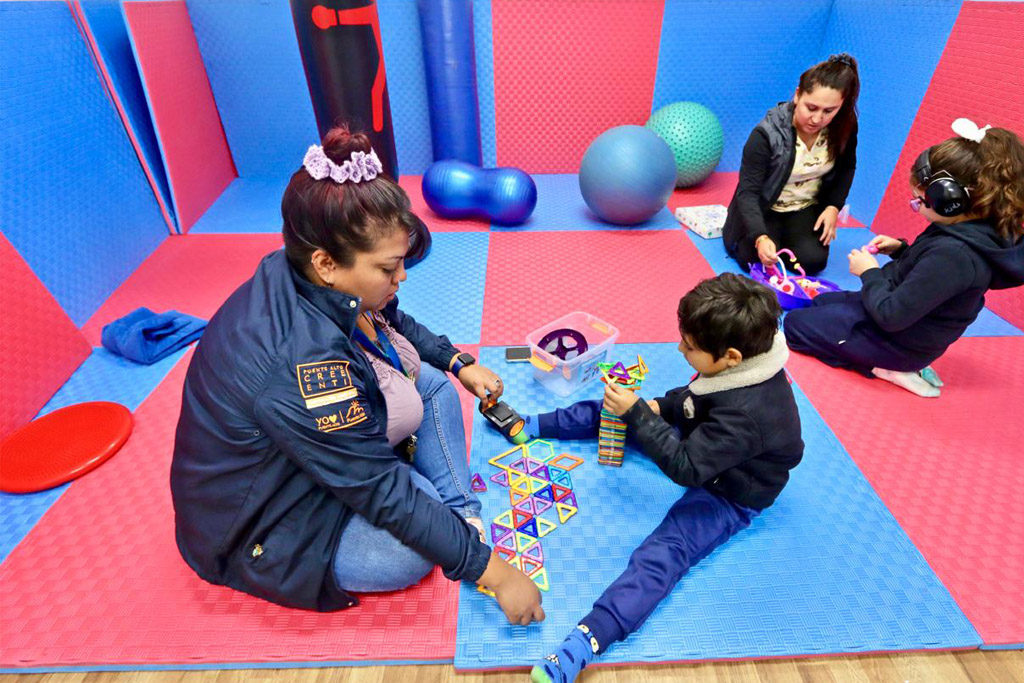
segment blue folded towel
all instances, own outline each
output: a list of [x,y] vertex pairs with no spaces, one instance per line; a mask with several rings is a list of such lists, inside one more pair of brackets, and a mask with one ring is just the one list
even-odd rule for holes
[[103,346],[112,352],[142,364],[151,364],[186,346],[200,337],[207,324],[205,320],[175,311],[158,314],[146,308],[139,308],[131,313],[104,326],[101,337]]

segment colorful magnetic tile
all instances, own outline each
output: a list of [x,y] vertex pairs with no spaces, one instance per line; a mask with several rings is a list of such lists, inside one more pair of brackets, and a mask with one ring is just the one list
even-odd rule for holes
[[540,590],[545,591],[549,591],[549,582],[546,567],[542,567],[529,577],[533,580]]
[[509,534],[496,543],[496,548],[504,548],[514,552],[518,550],[517,543],[517,537],[511,534]]
[[510,529],[515,527],[512,516],[512,510],[507,510],[494,519],[493,522],[496,525],[508,528]]
[[492,543],[496,544],[506,536],[512,533],[513,530],[507,527],[492,523],[490,528]]
[[537,514],[534,504],[534,497],[528,497],[513,505],[514,508],[522,512],[532,515]]
[[549,470],[546,465],[541,464],[538,468],[531,472],[531,476],[541,479],[546,480],[550,480],[550,474]]
[[551,490],[555,501],[560,501],[573,492],[571,491],[572,490],[555,483],[551,483]]
[[567,471],[570,471],[584,462],[583,458],[565,453],[564,453],[549,461],[549,467],[553,465]]
[[529,478],[526,474],[512,470],[508,470],[509,474],[509,487],[513,489],[517,489],[529,492]]
[[537,525],[535,517],[531,517],[528,521],[524,522],[517,530],[519,532],[535,538],[539,537],[538,525]]
[[510,488],[509,493],[510,503],[514,509],[523,501],[530,499],[530,493],[524,489],[514,488]]
[[578,508],[563,504],[564,503],[556,503],[556,507],[560,523],[564,524],[568,519],[575,515],[578,510]]
[[508,470],[501,469],[501,471],[489,477],[491,481],[499,485],[504,487],[508,487],[509,483]]
[[548,441],[540,439],[536,439],[524,445],[531,458],[544,462],[548,462],[554,455],[554,446]]
[[[515,549],[509,549],[503,546],[499,546],[494,548],[495,552],[504,560],[507,561],[516,555]],[[513,543],[514,545],[514,538]]]
[[493,598],[497,595],[492,591],[486,588],[482,585],[478,585],[476,590],[479,592],[489,596]]
[[530,477],[530,489],[532,493],[536,493],[538,491],[543,489],[548,486],[550,482],[546,480],[535,477]]
[[529,558],[536,562],[539,566],[544,564],[544,556],[542,544],[537,543],[526,550],[522,555],[525,558]]
[[517,531],[515,537],[517,549],[520,554],[538,542],[537,537],[531,536],[525,533]]
[[501,469],[508,470],[509,464],[521,458],[525,455],[525,450],[524,445],[519,445],[488,460],[488,463]]
[[543,467],[544,467],[544,462],[531,457],[525,458],[527,469],[527,474],[534,475],[536,471]]
[[515,471],[524,473],[528,473],[527,466],[527,458],[525,457],[516,461],[509,465],[510,471]]
[[550,487],[545,487],[537,491],[533,494],[535,498],[553,503],[554,501],[554,496],[553,492]]
[[542,538],[554,530],[557,526],[556,524],[542,517],[535,517],[538,528],[538,538]]
[[511,558],[507,559],[508,564],[522,571],[521,557],[518,555],[516,555]]
[[573,488],[571,478],[567,471],[560,468],[549,468],[549,471],[552,471],[551,481],[559,484],[567,488]]
[[514,528],[518,529],[526,522],[533,518],[533,515],[521,511],[514,508],[511,512],[514,523]]
[[524,555],[519,558],[523,572],[530,576],[542,567],[543,565]]
[[565,505],[572,506],[570,507],[578,508],[578,505],[575,494],[572,490],[562,498],[559,502]]
[[534,514],[539,515],[543,513],[549,509],[553,506],[553,501],[545,500],[541,498],[533,497],[534,510],[535,510]]
[[486,485],[483,480],[479,473],[474,473],[471,479],[471,490],[474,492],[485,492],[487,489]]

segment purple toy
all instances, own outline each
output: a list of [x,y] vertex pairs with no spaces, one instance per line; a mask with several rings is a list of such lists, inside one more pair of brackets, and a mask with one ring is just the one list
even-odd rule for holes
[[761,263],[750,264],[750,277],[756,281],[769,287],[774,291],[783,309],[788,310],[810,306],[813,299],[821,293],[841,291],[840,287],[831,281],[806,275],[805,270],[797,263],[794,253],[787,249],[777,251],[780,255],[784,253],[789,255],[799,273],[798,277],[790,278],[781,259],[767,270]]
[[570,360],[584,354],[588,350],[589,346],[583,334],[571,328],[559,328],[547,333],[540,341],[538,345],[541,349],[555,356],[564,361]]

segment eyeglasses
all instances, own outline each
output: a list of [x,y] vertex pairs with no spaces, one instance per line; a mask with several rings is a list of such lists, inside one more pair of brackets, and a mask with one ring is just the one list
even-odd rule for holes
[[909,201],[910,208],[916,213],[918,213],[922,207],[930,209],[931,207],[926,198],[922,196],[916,196]]

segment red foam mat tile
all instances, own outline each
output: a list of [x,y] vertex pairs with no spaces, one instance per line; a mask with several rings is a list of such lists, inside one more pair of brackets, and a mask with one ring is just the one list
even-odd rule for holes
[[0,308],[0,409],[0,440],[30,421],[91,352],[91,347],[72,321],[4,235],[0,232],[0,272],[4,272]]
[[174,310],[209,319],[232,292],[253,274],[260,260],[266,255],[283,245],[280,234],[174,235],[164,241],[112,295],[83,326],[82,331],[91,344],[99,347],[102,326],[142,306],[158,312]]
[[854,373],[833,369],[811,358],[793,353],[788,366],[792,375],[827,422],[982,637],[986,645],[1024,643],[1024,602],[1020,598],[1024,577],[1024,469],[1021,458],[1024,428],[1018,413],[1024,401],[1024,338],[964,338],[952,346],[933,366],[946,384],[939,399],[922,399],[884,381],[864,378]]
[[[963,3],[960,12],[918,111],[873,223],[874,232],[908,238],[916,236],[927,226],[926,222],[913,214],[908,207],[910,170],[915,160],[923,149],[954,136],[949,124],[958,117],[968,117],[979,125],[988,124],[1013,130],[1024,137],[1024,98],[1019,95],[1024,87],[1024,52],[1021,48],[1021,37],[1024,33],[1024,4],[1017,2],[986,2],[968,1]],[[1024,323],[1024,318],[1018,318],[1014,324]]]
[[185,4],[180,1],[124,2],[123,8],[162,151],[181,232],[185,233],[213,203],[237,175]]
[[576,172],[586,147],[597,135],[612,127],[627,124],[642,125],[651,114],[664,2],[657,0],[491,0],[493,26],[496,154],[499,166],[518,166],[531,173],[555,173]]
[[410,197],[413,212],[425,223],[432,232],[478,232],[489,230],[489,221],[473,219],[463,219],[457,220],[447,219],[437,215],[430,209],[423,198],[422,191],[422,176],[405,175],[400,177],[399,184]]
[[609,230],[580,232],[571,231],[491,233],[481,335],[482,345],[524,344],[527,334],[564,314],[578,310],[592,314],[616,326],[621,332],[618,342],[674,342],[679,340],[676,317],[677,300],[700,280],[715,274],[688,238],[680,231]]
[[33,667],[37,668],[127,666],[339,662],[363,660],[382,661],[432,661],[453,658],[458,585],[444,579],[439,570],[410,589],[392,594],[363,595],[358,608],[330,614],[288,609],[200,580],[184,563],[175,547],[172,508],[167,480],[184,376],[188,355],[137,410],[135,431],[119,456],[73,484],[0,567],[0,599],[5,615],[0,621],[0,667]]

